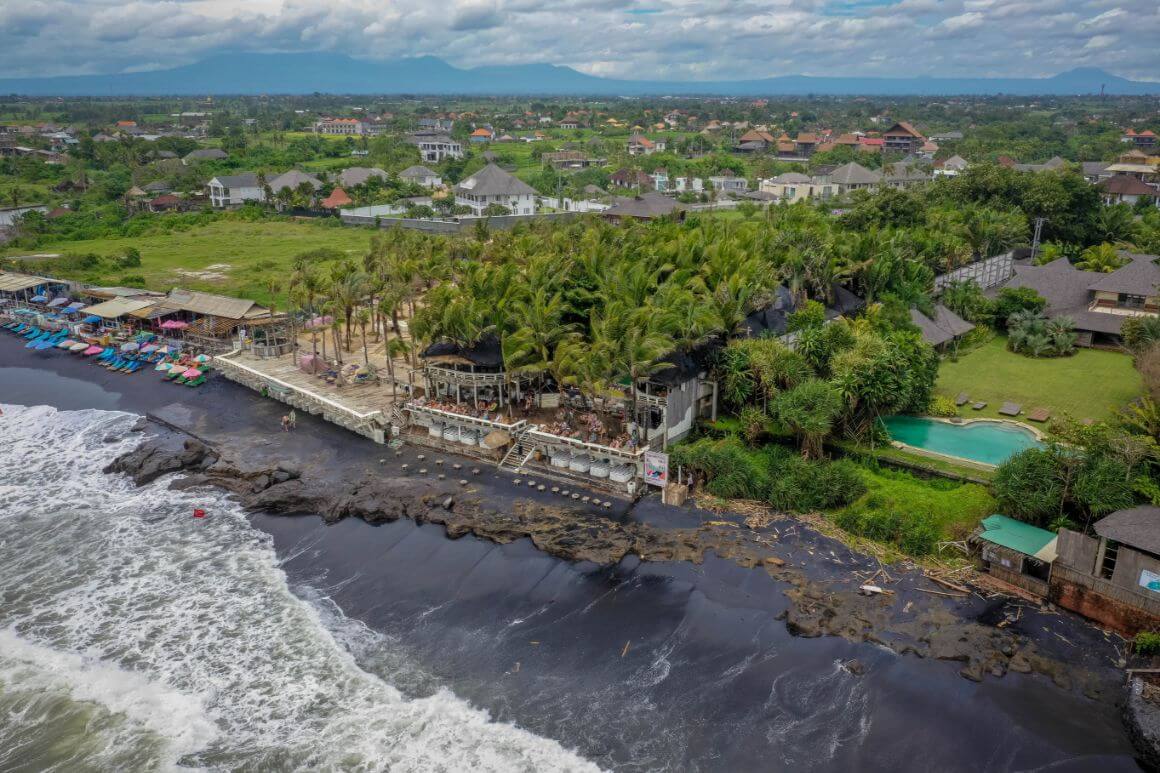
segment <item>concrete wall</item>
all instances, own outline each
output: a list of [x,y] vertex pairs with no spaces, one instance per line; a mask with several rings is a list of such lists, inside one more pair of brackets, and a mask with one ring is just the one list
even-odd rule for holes
[[1143,630],[1151,630],[1160,624],[1160,601],[1150,603],[1145,597],[1118,588],[1109,582],[1077,573],[1065,566],[1053,566],[1048,599],[1061,607],[1078,613],[1129,637]]
[[[530,215],[511,215],[482,218],[466,217],[457,220],[426,220],[399,218],[381,218],[378,225],[382,228],[392,228],[399,227],[433,233],[449,234],[470,233],[474,230],[477,221],[485,221],[489,229],[498,230],[509,230],[524,222],[549,221],[568,221],[580,217],[584,213],[570,212],[561,212]],[[342,220],[345,225],[375,226],[375,218],[349,215],[343,214]]]
[[1098,550],[1098,540],[1075,531],[1068,529],[1060,529],[1058,536],[1057,547],[1058,557],[1055,566],[1064,565],[1081,574],[1094,574],[1096,557]]

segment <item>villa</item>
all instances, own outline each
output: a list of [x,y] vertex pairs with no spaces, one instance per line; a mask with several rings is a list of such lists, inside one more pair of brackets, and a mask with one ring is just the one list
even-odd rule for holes
[[238,207],[248,202],[265,202],[265,192],[259,182],[257,174],[252,172],[245,172],[233,175],[222,175],[212,178],[207,185],[207,191],[212,208],[221,209]]
[[1026,287],[1034,290],[1047,300],[1046,313],[1050,316],[1064,315],[1073,319],[1078,336],[1077,345],[1086,346],[1118,343],[1123,321],[1130,317],[1160,314],[1160,270],[1157,256],[1121,253],[1127,263],[1111,273],[1088,272],[1076,268],[1064,257],[1042,266],[1016,265],[1013,276],[999,287]]
[[510,214],[521,215],[531,215],[535,213],[535,201],[537,193],[535,189],[494,164],[489,164],[481,170],[454,187],[457,204],[469,207],[475,216],[483,216],[490,205],[497,205],[504,207]]
[[446,158],[460,159],[464,154],[462,144],[447,134],[439,132],[419,132],[409,136],[408,141],[418,147],[422,161],[430,163],[439,162]]

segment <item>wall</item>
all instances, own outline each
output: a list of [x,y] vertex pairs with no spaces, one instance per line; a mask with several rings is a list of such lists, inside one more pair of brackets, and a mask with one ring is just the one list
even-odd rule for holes
[[1048,599],[1059,606],[1078,613],[1129,637],[1143,630],[1153,629],[1160,624],[1160,601],[1148,604],[1146,599],[1138,594],[1128,592],[1100,579],[1082,575],[1058,563],[1053,568]]
[[[449,220],[422,220],[399,218],[382,218],[379,222],[381,228],[399,227],[433,233],[451,234],[470,233],[474,230],[476,221],[484,220],[490,230],[509,230],[523,222],[548,221],[569,221],[581,216],[581,213],[569,212],[529,215],[511,215],[482,218],[465,217],[457,221]],[[342,219],[344,225],[374,226],[376,218],[348,215],[343,214]]]

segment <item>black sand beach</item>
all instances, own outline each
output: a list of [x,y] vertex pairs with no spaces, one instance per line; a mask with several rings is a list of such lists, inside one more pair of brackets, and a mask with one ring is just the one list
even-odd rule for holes
[[[449,540],[442,525],[402,518],[375,526],[351,517],[329,525],[315,515],[253,515],[252,524],[272,535],[287,574],[299,594],[332,600],[345,615],[387,635],[453,692],[502,719],[563,743],[603,767],[627,770],[976,770],[1135,770],[1132,749],[1119,721],[1120,680],[1113,641],[1075,617],[1026,609],[1020,622],[1000,632],[981,620],[994,620],[997,602],[944,600],[915,591],[920,578],[899,569],[894,599],[860,597],[852,571],[872,569],[875,563],[791,521],[772,524],[761,549],[785,566],[755,562],[740,519],[663,506],[649,498],[633,508],[619,501],[610,513],[593,510],[588,516],[595,531],[614,526],[631,533],[680,533],[682,546],[714,544],[700,562],[623,558],[613,565],[566,560],[536,548],[528,538],[501,544],[469,534]],[[0,334],[0,402],[150,413],[254,462],[275,461],[311,472],[336,490],[371,477],[397,480],[420,451],[394,452],[301,414],[297,433],[277,431],[285,407],[217,378],[195,391],[164,383],[152,373],[116,375],[60,352],[32,353]],[[560,499],[515,487],[491,468],[462,460],[483,470],[466,491],[495,511],[508,511],[529,498],[557,507]],[[959,675],[973,665],[967,650],[1006,646],[1027,654],[1031,673],[1018,673],[1012,657],[995,677],[988,670]],[[441,492],[458,484],[431,480],[406,483]],[[842,636],[834,634],[830,619],[842,621]],[[399,684],[400,689],[422,691],[431,686]]]

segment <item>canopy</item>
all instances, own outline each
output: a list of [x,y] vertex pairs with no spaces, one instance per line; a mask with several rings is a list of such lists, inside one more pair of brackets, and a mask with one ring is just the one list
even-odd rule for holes
[[47,304],[51,307],[57,307],[65,304],[68,302],[68,298],[60,297],[54,299]]
[[195,368],[192,368],[182,373],[182,376],[186,378],[196,378],[202,375],[201,371]]
[[73,302],[68,304],[67,308],[65,309],[75,311],[84,307],[86,304],[82,302]]
[[83,323],[88,324],[93,324],[101,322],[101,317],[94,315],[89,315],[82,320]]
[[177,320],[169,320],[160,324],[160,328],[164,330],[182,330],[188,327],[188,323]]
[[29,299],[33,302],[37,302],[42,303],[48,300],[47,296],[43,295],[36,295]]
[[982,532],[977,536],[981,539],[1049,563],[1053,562],[1057,555],[1057,534],[1005,516],[994,514],[982,520]]
[[128,342],[121,345],[120,350],[122,352],[126,352],[135,351],[139,349],[140,345],[134,342]]

